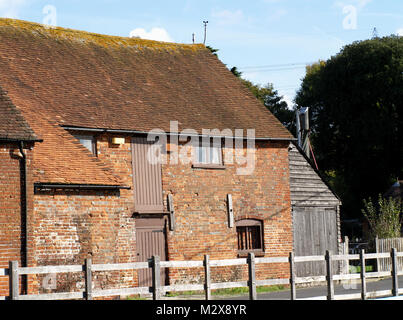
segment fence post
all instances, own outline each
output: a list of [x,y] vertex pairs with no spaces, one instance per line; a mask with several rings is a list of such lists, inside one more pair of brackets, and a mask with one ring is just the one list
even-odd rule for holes
[[365,251],[363,248],[360,252],[361,271],[360,273],[361,279],[361,296],[362,300],[366,300],[367,291],[366,284],[366,268],[365,255]]
[[11,300],[19,300],[19,278],[18,265],[18,261],[10,261],[9,264],[9,296]]
[[[349,255],[349,240],[348,236],[345,236],[344,241],[344,250],[343,254],[345,255]],[[344,273],[347,274],[349,274],[349,259],[347,258],[344,263],[345,263]]]
[[205,277],[205,296],[206,300],[211,300],[211,286],[210,267],[210,262],[209,255],[205,255],[204,258]]
[[254,253],[249,253],[248,256],[248,262],[249,280],[249,284],[248,282],[249,288],[249,294],[250,300],[257,300],[256,282],[255,265],[255,257]]
[[332,253],[328,250],[327,249],[325,257],[326,263],[327,277],[327,289],[328,293],[327,298],[329,300],[334,300],[334,288],[333,277],[333,273],[332,258],[331,260]]
[[290,252],[289,256],[290,272],[290,282],[291,296],[291,300],[296,300],[296,293],[295,274],[295,265],[294,256],[294,252]]
[[85,288],[86,292],[85,299],[88,300],[93,300],[92,285],[92,260],[91,258],[87,258],[85,261]]
[[396,248],[392,248],[391,251],[392,272],[392,277],[393,287],[392,292],[393,296],[399,296],[399,292],[398,276],[398,272],[397,255]]
[[[378,236],[376,236],[375,241],[375,245],[376,253],[379,253],[380,252],[379,247],[379,241]],[[376,267],[377,272],[378,272],[382,271],[380,269],[380,260],[377,256],[376,260],[377,262],[377,269]]]
[[153,296],[153,300],[160,300],[161,298],[161,275],[160,268],[161,270],[160,263],[160,257],[158,256],[153,256],[152,259],[152,276]]

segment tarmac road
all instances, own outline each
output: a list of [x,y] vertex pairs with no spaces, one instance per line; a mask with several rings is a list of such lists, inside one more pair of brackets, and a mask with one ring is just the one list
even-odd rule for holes
[[[297,288],[296,295],[298,299],[304,299],[323,296],[327,295],[327,286],[318,286],[320,287]],[[392,290],[392,279],[390,278],[374,281],[367,281],[367,292],[377,291],[382,290]],[[358,280],[358,282],[341,285],[335,285],[335,295],[346,294],[361,293],[361,284]],[[268,293],[262,293],[258,294],[258,300],[290,300],[290,290],[283,290],[285,291],[280,291]],[[247,300],[250,298],[247,296],[239,296],[237,297],[230,297],[224,298],[227,300]],[[403,284],[403,276],[400,276],[399,278],[400,288]]]

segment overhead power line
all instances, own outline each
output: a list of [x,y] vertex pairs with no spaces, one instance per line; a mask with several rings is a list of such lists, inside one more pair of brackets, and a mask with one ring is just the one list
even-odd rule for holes
[[296,68],[307,67],[305,66],[315,63],[313,62],[300,62],[302,63],[297,63],[279,64],[269,65],[255,66],[251,66],[241,67],[237,69],[241,70],[260,69],[269,69],[288,68],[292,68],[290,67]]
[[250,69],[244,70],[240,69],[241,72],[270,72],[287,71],[296,70],[300,69],[304,69],[305,67],[306,66],[302,66],[300,67],[291,67],[287,68],[267,69]]

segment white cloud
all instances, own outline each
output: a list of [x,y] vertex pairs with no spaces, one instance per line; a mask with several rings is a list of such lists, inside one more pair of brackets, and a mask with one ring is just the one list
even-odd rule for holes
[[264,3],[272,4],[281,2],[283,0],[263,0]]
[[403,28],[401,28],[396,31],[397,35],[402,36],[403,38]]
[[137,28],[131,31],[130,33],[130,37],[138,37],[142,39],[154,40],[159,41],[170,42],[174,42],[174,41],[165,29],[156,27],[151,29],[148,33],[145,29],[141,28]]
[[369,4],[369,3],[373,1],[371,0],[357,0],[359,8],[363,8]]
[[284,9],[278,9],[273,12],[268,14],[267,21],[273,22],[278,21],[288,14],[288,11]]
[[1,17],[10,18],[18,18],[20,10],[23,6],[27,4],[27,0],[0,0],[0,15]]
[[283,97],[283,99],[282,100],[286,102],[288,106],[289,110],[290,108],[291,110],[294,105],[293,99],[288,96],[289,95],[284,94]]
[[212,17],[216,19],[218,24],[223,25],[232,25],[240,23],[244,18],[244,14],[243,14],[242,10],[231,11],[229,10],[219,10],[214,9],[212,13]]
[[353,6],[360,10],[364,8],[370,3],[374,0],[351,0],[347,3],[340,1],[335,1],[333,5],[337,7],[339,7],[343,8],[347,6]]

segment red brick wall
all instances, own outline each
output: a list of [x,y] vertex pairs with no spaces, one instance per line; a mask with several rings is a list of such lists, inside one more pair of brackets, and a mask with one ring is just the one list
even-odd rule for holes
[[[135,251],[133,221],[128,217],[119,191],[90,191],[59,190],[46,192],[37,192],[34,199],[35,211],[35,221],[34,226],[35,230],[33,238],[35,250],[35,264],[42,265],[83,264],[87,257],[92,259],[93,263],[122,263],[134,261]],[[123,273],[98,273],[94,275],[95,288],[115,288],[117,283],[121,284],[122,276],[129,283],[133,284],[134,278],[133,274]],[[75,291],[84,287],[81,273],[74,276],[58,275],[56,292],[69,291]],[[41,277],[36,284],[37,288],[43,288]],[[73,282],[78,281],[78,286]]]
[[[264,234],[265,256],[286,256],[292,249],[292,224],[290,204],[288,159],[288,143],[275,142],[258,142],[256,170],[249,176],[241,176],[236,174],[237,165],[227,165],[225,170],[194,169],[189,165],[163,165],[163,182],[164,198],[169,193],[173,194],[176,217],[176,231],[167,233],[169,260],[202,260],[205,254],[209,254],[211,259],[223,259],[238,258],[236,228],[228,228],[227,204],[226,200],[227,194],[232,194],[235,219],[252,218],[264,220]],[[35,252],[29,265],[70,264],[83,263],[85,258],[91,256],[94,263],[120,263],[136,261],[135,219],[133,215],[133,190],[107,191],[86,191],[58,190],[54,191],[38,192],[34,197],[34,211],[31,217],[30,238],[31,252]],[[99,135],[97,139],[98,158],[112,167],[128,186],[133,187],[130,137],[126,137],[126,144],[118,147],[111,144],[109,135]],[[118,284],[123,287],[137,284],[137,272],[95,274],[96,288],[114,288]],[[213,277],[216,281],[246,279],[246,267],[233,267],[231,268],[213,268]],[[203,278],[203,272],[199,270],[170,270],[169,278],[171,282],[200,282]],[[280,276],[288,277],[288,265],[273,265],[264,267],[257,266],[258,279],[274,278]],[[57,291],[82,289],[83,283],[81,275],[68,277],[61,275],[57,278]],[[33,285],[33,291],[45,291],[42,287],[43,277],[36,279]]]
[[[123,263],[136,261],[134,220],[132,216],[132,211],[128,208],[133,204],[132,191],[124,189],[117,191],[54,190],[36,193],[34,197],[34,230],[35,264],[42,265],[83,264],[86,257],[91,257],[94,264],[101,263]],[[100,136],[97,145],[99,158],[107,163],[123,178],[127,179],[128,185],[132,185],[130,143],[118,148],[109,144],[108,137]],[[116,288],[137,284],[137,272],[110,272],[94,274],[95,288]],[[84,287],[82,274],[68,276],[62,275],[57,275],[57,288],[52,291],[46,291],[43,287],[43,277],[39,278],[35,285],[35,290],[49,292],[77,291]]]
[[[22,264],[21,243],[21,235],[22,225],[21,220],[20,165],[20,161],[17,155],[19,151],[18,144],[0,144],[0,268],[8,268],[9,261],[18,261],[20,265]],[[24,150],[27,156],[27,183],[28,187],[27,190],[28,195],[27,199],[28,223],[29,224],[29,217],[32,212],[32,202],[33,186],[31,169],[32,167],[32,151],[28,150]],[[0,277],[0,296],[8,296],[8,277]],[[31,253],[31,248],[28,243],[28,255],[32,254]],[[28,224],[28,235],[30,226]],[[28,256],[28,262],[30,261],[30,257]]]
[[[163,171],[163,186],[164,192],[173,194],[176,218],[176,230],[168,234],[168,254],[170,260],[202,260],[205,254],[209,254],[211,259],[232,259],[238,257],[236,228],[228,228],[227,200],[227,194],[232,194],[235,220],[249,218],[263,220],[264,232],[265,257],[280,256],[287,256],[292,249],[292,223],[290,202],[288,158],[288,144],[277,142],[257,143],[256,162],[255,170],[252,175],[242,176],[236,174],[237,164],[227,165],[225,170],[192,169],[190,165],[164,166]],[[288,276],[288,264],[257,266],[257,273],[258,279],[264,279]],[[219,280],[234,280],[246,277],[246,268],[215,269],[215,277]],[[170,278],[175,282],[188,281],[181,270],[171,271]],[[200,271],[192,277],[194,282],[199,282],[203,278]]]

